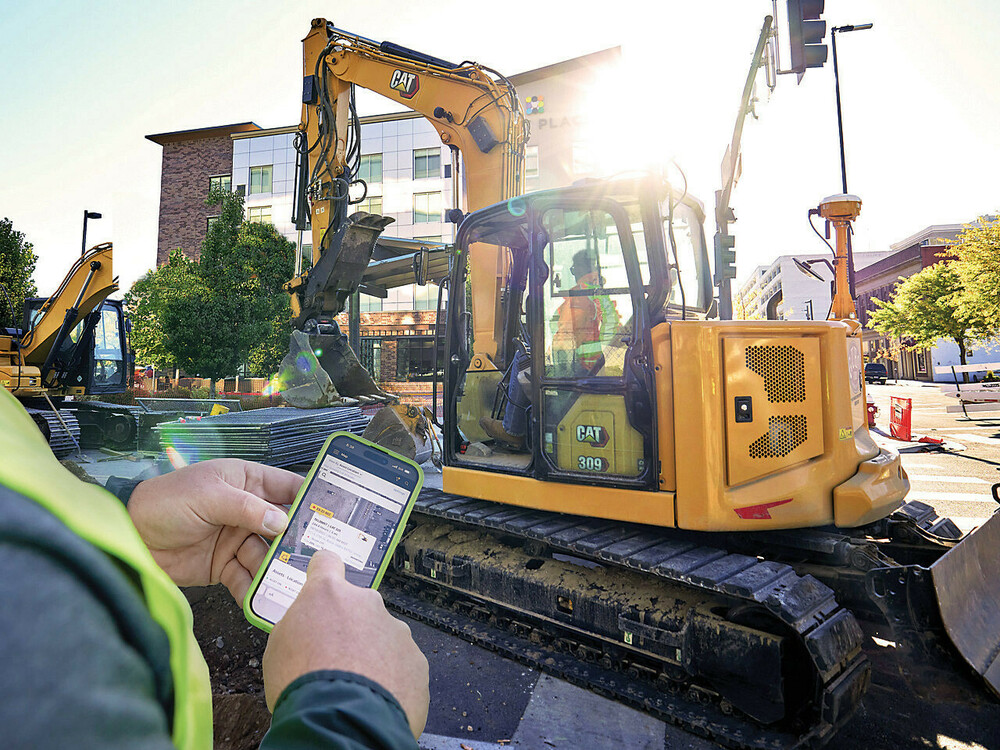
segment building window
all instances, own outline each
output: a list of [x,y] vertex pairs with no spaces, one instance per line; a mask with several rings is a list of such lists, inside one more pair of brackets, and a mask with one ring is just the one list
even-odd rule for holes
[[414,309],[414,302],[413,293],[414,285],[413,284],[391,288],[387,290],[387,297],[382,300],[382,311],[410,311]]
[[926,360],[925,351],[918,351],[915,353],[916,357],[916,366],[917,372],[923,374],[927,374]]
[[220,220],[221,216],[214,216],[206,218],[206,232],[211,230],[214,224]]
[[[401,381],[425,381],[433,379],[435,371],[435,365],[443,360],[443,357],[435,357],[435,346],[433,337],[407,337],[396,339],[397,348],[396,357],[396,380]],[[444,348],[439,343],[438,348],[439,352]],[[440,378],[442,373],[438,372]]]
[[414,175],[414,179],[434,178],[440,177],[441,171],[440,166],[441,158],[440,147],[436,148],[420,149],[415,149],[413,153],[414,164],[413,169]]
[[524,168],[525,178],[535,178],[539,177],[539,166],[538,145],[533,146],[527,146],[525,149],[525,155]]
[[381,381],[381,339],[376,337],[360,337],[360,348],[356,354],[361,364],[369,373],[373,379],[377,382]]
[[249,194],[271,193],[272,189],[272,165],[266,166],[250,167],[250,173]]
[[231,175],[220,175],[209,177],[209,192],[221,191],[224,192],[231,192]]
[[[414,285],[414,309],[418,311],[435,310],[437,309],[438,292],[439,288],[437,284],[429,283],[423,286]],[[446,294],[442,303],[444,304],[447,299]]]
[[249,222],[264,223],[271,223],[271,206],[260,206],[256,207],[251,207],[247,209],[247,219]]
[[413,224],[441,222],[442,201],[442,197],[440,192],[432,193],[416,193],[413,197]]
[[383,311],[382,298],[362,293],[360,297],[359,312],[379,312]]
[[353,210],[382,215],[382,196],[373,196],[365,199],[355,205]]
[[368,183],[381,183],[383,180],[383,168],[382,170],[383,157],[381,153],[377,154],[362,155],[358,172],[358,178],[363,180]]

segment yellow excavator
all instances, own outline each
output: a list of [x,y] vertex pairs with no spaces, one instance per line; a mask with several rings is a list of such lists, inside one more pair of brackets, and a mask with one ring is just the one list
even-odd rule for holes
[[67,455],[80,446],[81,434],[87,442],[115,447],[129,447],[136,438],[136,418],[131,409],[101,402],[71,400],[81,396],[121,393],[130,385],[131,357],[127,343],[127,322],[121,302],[107,298],[119,288],[113,269],[113,248],[111,243],[103,243],[82,254],[74,263],[56,291],[49,298],[32,298],[25,301],[20,327],[0,328],[0,384],[21,401],[50,442],[57,455]]
[[[831,321],[756,322],[710,320],[713,293],[701,203],[657,175],[641,175],[519,195],[523,127],[513,93],[485,95],[479,67],[461,66],[348,34],[318,18],[304,42],[303,153],[309,153],[316,269],[333,253],[331,273],[349,294],[365,279],[362,262],[337,277],[340,249],[324,239],[346,225],[328,218],[345,207],[348,137],[351,83],[391,94],[435,123],[445,143],[458,146],[466,167],[470,214],[462,216],[448,275],[444,367],[443,488],[422,491],[383,595],[397,609],[728,744],[752,748],[822,745],[853,715],[871,679],[858,617],[880,622],[906,659],[961,654],[966,670],[994,694],[1000,685],[1000,521],[996,517],[968,536],[924,504],[904,501],[909,485],[897,453],[877,446],[867,428],[861,333],[845,283],[839,284]],[[861,205],[853,195],[825,199],[817,210],[837,231],[838,274],[846,280],[846,234]],[[367,215],[355,220],[376,228],[380,221]]]

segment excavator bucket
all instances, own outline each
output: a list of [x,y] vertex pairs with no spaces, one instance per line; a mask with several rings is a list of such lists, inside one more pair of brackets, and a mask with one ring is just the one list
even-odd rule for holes
[[339,392],[329,376],[321,366],[310,344],[309,336],[301,331],[292,331],[289,352],[282,361],[277,378],[277,389],[288,404],[300,408],[320,408],[344,405]]
[[341,395],[363,400],[388,401],[394,398],[378,387],[368,371],[362,366],[348,342],[347,336],[339,332],[335,334],[314,334],[309,336],[309,341],[322,369],[326,372]]
[[431,424],[420,409],[411,405],[395,405],[383,407],[377,411],[363,433],[364,438],[406,457],[420,464],[431,458],[432,452]]
[[357,211],[334,231],[315,265],[304,274],[304,282],[293,287],[299,303],[299,311],[293,322],[293,334],[288,354],[283,361],[279,375],[281,390],[288,402],[301,408],[317,408],[342,404],[345,397],[366,403],[394,401],[393,397],[381,390],[358,360],[334,319],[345,307],[350,296],[358,289],[382,230],[394,219]]
[[1000,697],[1000,511],[981,527],[966,537],[931,566],[931,574],[943,624],[951,640],[966,661],[982,676],[993,693]]

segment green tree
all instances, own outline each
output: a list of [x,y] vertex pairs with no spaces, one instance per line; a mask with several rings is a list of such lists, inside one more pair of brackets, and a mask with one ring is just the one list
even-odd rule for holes
[[912,350],[933,347],[940,339],[951,339],[958,345],[961,363],[965,365],[968,350],[976,344],[989,340],[993,335],[993,330],[983,316],[962,304],[963,284],[958,262],[944,260],[900,281],[890,302],[874,299],[877,309],[870,314],[871,325],[878,331],[904,340],[904,348]]
[[210,379],[212,396],[216,379],[232,376],[245,364],[252,374],[272,375],[287,347],[291,316],[289,298],[281,287],[293,274],[295,245],[282,237],[271,224],[243,222],[243,197],[225,191],[211,194],[208,203],[220,206],[220,218],[209,228],[198,260],[189,260],[176,250],[166,265],[142,278],[130,292],[130,313],[136,319],[143,317],[136,345],[140,358],[178,366],[189,374]]
[[25,241],[23,233],[14,229],[12,221],[7,217],[0,221],[0,283],[7,292],[12,310],[8,307],[6,298],[0,297],[0,321],[7,321],[13,315],[7,324],[16,327],[20,324],[25,299],[37,295],[37,289],[33,281],[33,275],[37,261],[32,244]]
[[967,313],[985,321],[993,332],[1000,329],[1000,217],[981,217],[978,223],[965,226],[948,250],[949,254],[957,259],[957,267],[964,286],[959,300],[962,307]]
[[178,367],[178,363],[167,346],[163,331],[162,314],[169,298],[185,296],[195,279],[190,260],[178,249],[171,253],[167,263],[139,278],[125,295],[124,300],[131,323],[130,342],[136,353],[137,363],[151,364],[158,369]]

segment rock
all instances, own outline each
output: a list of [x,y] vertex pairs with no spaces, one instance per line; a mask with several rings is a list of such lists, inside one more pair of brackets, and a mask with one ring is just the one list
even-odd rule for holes
[[222,636],[220,636],[216,638],[215,643],[216,647],[220,649],[224,648],[224,640]]
[[464,455],[478,457],[489,457],[493,455],[493,452],[491,448],[483,443],[478,441],[468,444]]

